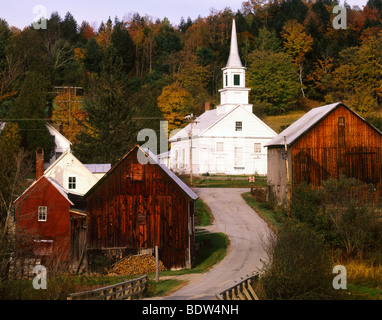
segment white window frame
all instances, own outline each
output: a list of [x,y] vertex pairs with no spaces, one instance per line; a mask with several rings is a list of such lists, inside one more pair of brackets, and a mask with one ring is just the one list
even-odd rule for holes
[[[46,222],[47,220],[47,207],[45,206],[39,206],[38,209],[38,221],[41,222]],[[46,212],[41,212],[44,211]]]
[[[241,121],[236,121],[235,124],[235,131],[238,132],[242,131],[243,129],[243,122]],[[240,128],[238,125],[240,122]]]
[[[73,175],[69,175],[71,176],[68,176],[67,183],[68,181],[68,190],[77,190],[77,186],[78,182],[77,176]],[[73,178],[75,179],[74,184],[74,188],[70,188],[70,185],[74,182],[70,182],[70,179]]]
[[254,153],[256,154],[260,154],[262,152],[262,148],[261,143],[255,142],[254,145]]
[[224,142],[219,142],[221,141],[217,142],[216,143],[216,152],[220,153],[224,152]]

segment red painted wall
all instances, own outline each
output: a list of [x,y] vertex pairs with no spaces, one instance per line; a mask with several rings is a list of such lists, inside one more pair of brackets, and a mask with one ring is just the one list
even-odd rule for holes
[[[70,237],[69,226],[70,212],[69,214],[70,203],[53,185],[50,181],[43,176],[15,202],[15,215],[16,233],[18,237],[18,252],[22,254],[34,252],[36,254],[53,250],[50,255],[44,258],[52,258],[56,261],[68,261],[70,252]],[[38,221],[38,206],[47,206],[47,217],[46,221]],[[35,240],[53,240],[53,247],[51,242],[42,242],[36,243]]]

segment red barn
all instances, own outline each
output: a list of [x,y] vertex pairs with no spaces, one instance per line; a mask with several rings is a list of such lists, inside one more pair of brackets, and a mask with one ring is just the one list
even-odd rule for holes
[[[342,102],[332,104],[312,109],[282,132],[266,145],[268,149],[268,186],[279,202],[287,201],[287,180],[293,186],[303,182],[319,188],[326,179],[342,177],[355,178],[367,184],[372,184],[376,187],[375,197],[382,195],[382,133]],[[288,168],[288,177],[285,169]]]
[[[191,267],[194,254],[194,201],[199,197],[170,170],[158,160],[156,156],[136,145],[96,183],[85,195],[87,203],[87,248],[90,263],[92,253],[99,250],[110,251],[117,249],[128,253],[144,249],[152,249],[159,246],[159,257],[167,268],[174,268]],[[137,159],[141,156],[148,161],[146,165]]]
[[16,233],[18,241],[17,252],[22,255],[32,255],[42,258],[42,262],[48,258],[52,258],[56,261],[69,261],[70,255],[70,220],[71,216],[81,216],[81,212],[74,213],[72,209],[75,204],[73,198],[71,201],[70,196],[55,180],[41,176],[20,196],[15,201],[15,219]]

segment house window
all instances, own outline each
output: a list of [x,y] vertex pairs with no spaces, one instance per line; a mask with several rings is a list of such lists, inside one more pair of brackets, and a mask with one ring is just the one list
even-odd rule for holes
[[340,125],[344,125],[345,124],[345,120],[344,117],[339,117],[338,120],[338,124]]
[[224,143],[222,142],[217,142],[216,145],[216,152],[223,152],[224,150]]
[[254,143],[254,153],[261,153],[261,143]]
[[229,75],[225,74],[225,86],[228,86],[228,76]]
[[234,75],[234,84],[235,86],[239,86],[240,84],[240,75]]
[[242,122],[241,121],[237,121],[235,124],[235,131],[242,131]]
[[69,190],[73,190],[76,189],[76,177],[72,176],[70,177],[68,177],[68,188]]
[[38,209],[38,221],[47,221],[47,207],[45,206],[39,206]]

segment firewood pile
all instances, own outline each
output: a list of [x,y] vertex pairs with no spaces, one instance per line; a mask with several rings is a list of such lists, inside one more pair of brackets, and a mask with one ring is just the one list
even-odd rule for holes
[[[118,261],[112,265],[108,273],[110,275],[134,275],[151,273],[156,271],[156,260],[154,256],[146,254],[147,255],[130,255]],[[159,271],[164,271],[166,269],[161,261],[159,261]]]

